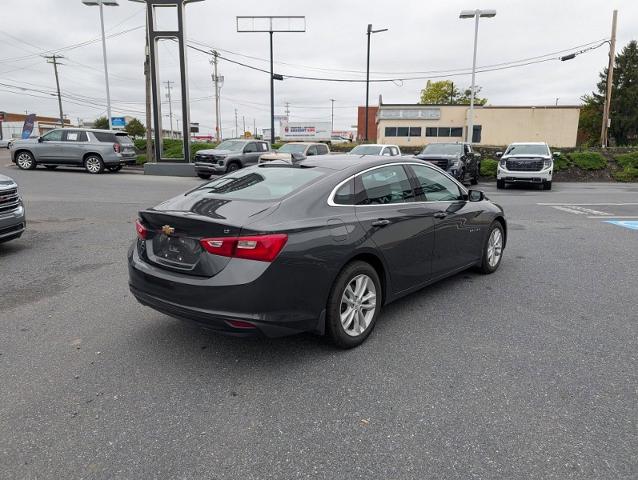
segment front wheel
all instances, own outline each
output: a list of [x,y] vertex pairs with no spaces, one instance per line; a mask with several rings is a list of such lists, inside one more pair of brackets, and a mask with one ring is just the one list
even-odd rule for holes
[[18,154],[16,158],[16,163],[19,168],[25,170],[30,170],[36,168],[36,163],[34,158],[32,154],[28,152],[23,151]]
[[502,224],[498,221],[494,221],[490,226],[487,238],[483,248],[483,252],[481,264],[479,266],[480,271],[485,274],[490,274],[496,271],[499,267],[501,262],[504,245],[504,232]]
[[237,170],[241,168],[241,167],[238,163],[234,162],[231,162],[227,167],[226,171],[228,172],[232,172]]
[[335,281],[329,296],[327,307],[326,326],[327,332],[331,339],[339,348],[352,348],[361,344],[369,335],[373,329],[381,309],[382,287],[376,271],[370,264],[360,261],[355,261],[344,268]]
[[99,174],[103,172],[105,167],[103,161],[99,156],[95,155],[90,155],[85,159],[84,164],[86,171],[91,174]]
[[198,172],[198,177],[202,179],[207,180],[211,178],[211,174],[199,173]]
[[497,181],[496,185],[497,189],[504,189],[505,187],[505,181],[503,180],[497,180]]

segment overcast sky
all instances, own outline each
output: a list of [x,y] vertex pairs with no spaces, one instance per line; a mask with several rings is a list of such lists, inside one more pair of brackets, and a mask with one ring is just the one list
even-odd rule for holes
[[[268,68],[268,35],[264,33],[236,33],[236,15],[306,15],[307,32],[274,34],[276,73],[334,78],[365,79],[367,23],[390,30],[372,36],[371,78],[427,77],[433,71],[455,71],[462,74],[449,78],[462,87],[469,86],[474,23],[457,18],[461,9],[495,8],[498,16],[481,20],[479,32],[478,66],[494,65],[546,55],[609,38],[613,8],[619,9],[618,49],[638,37],[638,1],[634,0],[393,0],[253,1],[206,0],[187,5],[187,37],[194,42],[219,49],[223,56],[262,68]],[[70,118],[91,120],[105,113],[105,93],[101,46],[99,42],[99,8],[84,6],[80,0],[2,0],[0,11],[0,84],[0,111],[58,115],[53,68],[39,54],[90,41],[87,45],[60,52],[66,57],[59,70],[64,112]],[[478,73],[477,82],[492,105],[545,105],[578,103],[580,96],[594,89],[600,70],[607,64],[607,45],[565,62],[552,60],[511,69]],[[121,0],[119,7],[105,7],[106,34],[125,32],[107,40],[113,115],[130,114],[144,120],[144,4]],[[284,114],[284,104],[289,101],[291,121],[330,121],[330,97],[335,99],[335,129],[349,129],[356,124],[356,106],[365,103],[365,83],[338,83],[288,79],[275,83],[276,114]],[[251,131],[255,120],[258,130],[269,124],[269,75],[220,60],[219,73],[226,78],[221,94],[223,134],[228,137],[234,127],[234,112],[237,108],[241,130],[243,116]],[[201,123],[203,133],[213,133],[214,105],[209,56],[188,49],[191,121]],[[426,78],[401,82],[370,84],[370,104],[376,104],[380,93],[385,103],[416,103]],[[160,45],[161,80],[178,80],[177,47],[169,42]],[[173,91],[173,110],[181,120],[178,88]],[[19,85],[30,90],[17,90],[6,85]]]

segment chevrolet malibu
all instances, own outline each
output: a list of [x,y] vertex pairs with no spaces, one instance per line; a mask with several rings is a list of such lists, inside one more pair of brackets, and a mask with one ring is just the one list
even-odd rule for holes
[[506,242],[507,228],[503,210],[476,190],[468,190],[448,174],[421,161],[372,156],[363,158],[344,155],[309,158],[294,164],[268,163],[234,171],[140,213],[136,224],[137,236],[128,253],[130,290],[141,303],[176,318],[188,320],[217,331],[238,335],[259,334],[279,336],[305,331],[328,335],[338,347],[351,348],[363,342],[373,330],[383,305],[472,266],[489,275],[498,269]]

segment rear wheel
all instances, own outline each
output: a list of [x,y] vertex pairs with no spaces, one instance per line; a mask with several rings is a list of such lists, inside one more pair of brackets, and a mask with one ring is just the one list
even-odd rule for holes
[[543,189],[546,190],[551,190],[552,186],[552,181],[544,181],[543,184]]
[[51,170],[53,170],[57,168],[59,166],[55,165],[45,165],[45,168]]
[[36,168],[36,163],[33,155],[29,152],[24,151],[17,154],[16,163],[19,168],[24,170],[28,170]]
[[229,172],[235,171],[241,168],[241,166],[236,162],[231,162],[227,167],[226,171]]
[[93,174],[99,174],[103,172],[105,167],[103,161],[99,156],[95,155],[90,155],[85,158],[84,162],[84,166],[87,172]]
[[487,274],[495,272],[500,265],[504,246],[504,233],[502,225],[499,221],[494,221],[490,226],[487,238],[484,246],[482,260],[479,269],[482,273]]
[[480,165],[477,163],[475,168],[473,176],[471,180],[471,185],[477,185],[479,180],[480,170]]
[[197,174],[199,178],[207,180],[211,178],[211,174],[199,173]]
[[497,180],[497,185],[496,183],[497,189],[503,189],[505,188],[505,184],[504,180]]
[[122,166],[120,165],[116,165],[114,166],[110,166],[106,168],[111,172],[119,172],[122,168]]
[[350,348],[360,345],[369,335],[373,329],[381,309],[382,287],[376,271],[370,264],[360,261],[355,261],[344,268],[337,278],[330,293],[327,306],[326,326],[328,335],[335,344],[342,348]]

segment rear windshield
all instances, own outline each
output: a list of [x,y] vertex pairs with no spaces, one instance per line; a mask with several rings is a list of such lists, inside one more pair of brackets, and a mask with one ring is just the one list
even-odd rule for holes
[[523,144],[518,145],[510,145],[504,155],[549,155],[548,149],[545,145]]
[[364,145],[360,145],[354,148],[348,153],[355,155],[379,155],[381,151],[382,147],[378,146]]
[[324,176],[326,172],[317,168],[304,168],[288,166],[280,166],[260,165],[239,170],[223,176],[202,186],[197,190],[204,190],[210,193],[232,199],[252,200],[261,201],[265,200],[269,201],[281,199]]
[[125,144],[133,144],[133,140],[126,134],[122,133],[115,134],[115,135],[117,142],[124,145]]
[[462,145],[458,144],[428,144],[421,153],[426,154],[454,155],[463,153],[463,149]]

